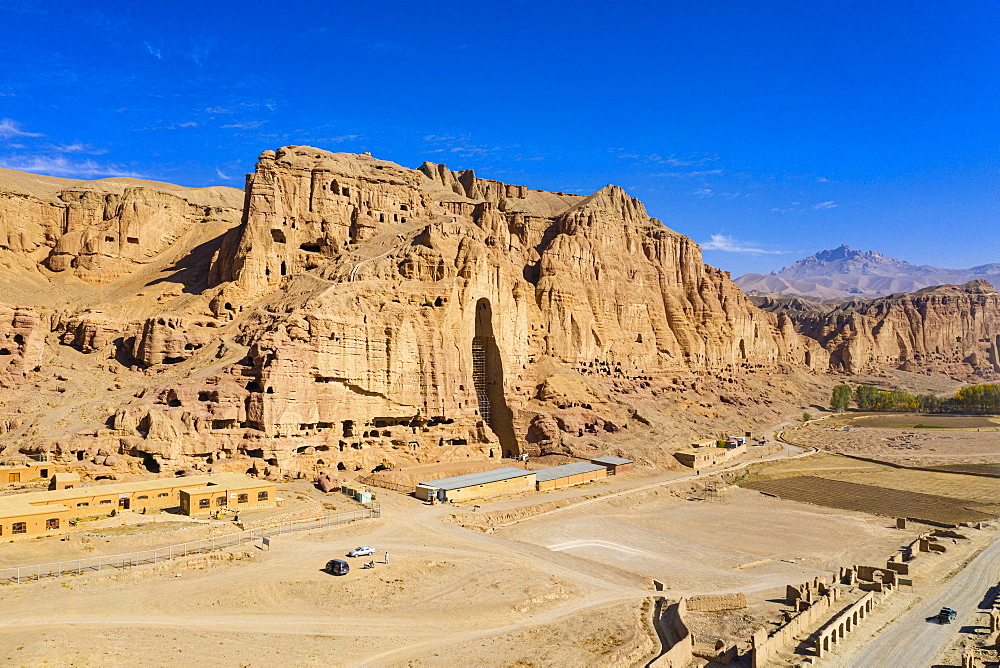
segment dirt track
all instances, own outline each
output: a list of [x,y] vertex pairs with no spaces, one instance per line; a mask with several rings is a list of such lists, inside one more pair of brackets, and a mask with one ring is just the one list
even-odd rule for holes
[[[984,550],[952,579],[922,594],[922,599],[907,613],[891,624],[861,651],[841,665],[862,667],[879,666],[930,666],[936,656],[942,651],[960,627],[971,622],[979,602],[990,588],[997,584],[998,576],[996,564],[1000,556],[1000,539]],[[958,618],[950,625],[940,625],[927,619],[946,605],[958,611]]]
[[[523,660],[545,665],[588,664],[654,648],[639,614],[653,576],[666,582],[672,595],[742,589],[761,602],[791,581],[801,581],[825,573],[841,559],[880,553],[896,545],[900,534],[869,516],[788,503],[735,489],[729,502],[690,501],[669,491],[677,473],[660,478],[637,476],[561,492],[568,504],[554,512],[525,518],[493,533],[471,531],[447,520],[456,508],[429,507],[403,495],[381,492],[384,519],[328,530],[277,537],[270,552],[256,550],[252,557],[207,566],[175,564],[114,575],[89,576],[0,588],[0,660],[11,665],[65,664],[70,665],[158,665],[196,659],[200,665],[265,664],[450,664],[509,665]],[[390,563],[336,578],[320,570],[326,561],[362,543],[390,553]],[[481,505],[479,513],[561,497],[557,494],[503,499]],[[587,498],[603,489],[604,498]]]

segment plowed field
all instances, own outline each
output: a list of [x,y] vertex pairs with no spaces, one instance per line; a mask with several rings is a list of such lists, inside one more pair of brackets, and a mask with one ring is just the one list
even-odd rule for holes
[[963,501],[948,497],[833,480],[811,476],[797,476],[780,479],[748,481],[742,486],[790,500],[892,517],[903,517],[948,524],[991,520],[994,516],[978,511],[969,509]]

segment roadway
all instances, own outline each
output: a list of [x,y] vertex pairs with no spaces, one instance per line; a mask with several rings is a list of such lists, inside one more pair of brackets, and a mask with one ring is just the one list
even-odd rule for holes
[[[914,606],[879,633],[861,652],[851,657],[846,665],[867,668],[875,666],[893,666],[922,667],[931,666],[934,660],[947,646],[961,626],[978,623],[975,615],[979,610],[978,605],[990,588],[998,584],[1000,577],[1000,538],[981,552],[951,579],[930,589]],[[941,625],[927,619],[947,605],[958,612],[955,622],[949,625]]]

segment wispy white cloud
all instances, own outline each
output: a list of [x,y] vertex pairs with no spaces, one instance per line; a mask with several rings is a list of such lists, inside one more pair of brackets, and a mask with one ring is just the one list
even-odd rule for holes
[[153,46],[147,41],[144,41],[144,44],[149,54],[158,60],[162,60],[162,53],[160,49]]
[[0,119],[0,138],[27,137],[42,137],[46,135],[40,133],[27,132],[21,129],[20,123],[8,118]]
[[166,124],[149,126],[140,128],[136,128],[136,131],[167,130],[185,129],[198,127],[198,122],[194,121],[186,121],[186,122]]
[[816,176],[816,182],[823,183],[829,182],[829,178],[828,180],[827,178],[822,176],[818,176],[817,178]]
[[676,167],[685,167],[701,165],[717,160],[719,156],[711,155],[696,155],[680,156],[674,155],[664,156],[657,153],[648,154],[644,154],[633,152],[628,152],[623,149],[609,149],[609,152],[618,153],[618,159],[624,159],[642,161],[671,166]]
[[770,209],[771,212],[778,213],[791,213],[795,212],[799,210],[798,208],[801,204],[801,202],[790,202],[788,206],[782,207],[774,207]]
[[100,155],[106,153],[108,149],[98,149],[82,142],[77,141],[73,143],[64,145],[50,145],[50,148],[55,151],[62,153],[79,153],[93,155]]
[[319,141],[334,143],[341,143],[355,141],[362,138],[362,136],[358,134],[348,134],[346,135],[342,135],[331,137],[323,138]]
[[812,206],[813,210],[818,210],[834,208],[838,206],[834,201],[828,201],[824,202],[818,203]]
[[104,177],[124,177],[145,178],[144,175],[114,164],[102,165],[92,160],[74,161],[68,159],[64,156],[27,156],[14,156],[7,158],[0,158],[0,167],[17,170],[63,177],[97,178]]
[[233,177],[227,175],[220,170],[221,169],[216,168],[216,173],[218,177],[224,180],[232,180]]
[[740,241],[730,236],[721,234],[712,234],[709,242],[704,242],[700,244],[703,250],[712,250],[736,253],[759,254],[782,254],[788,251],[771,250],[760,248],[758,244]]
[[251,121],[247,121],[223,125],[220,127],[227,129],[253,129],[261,127],[264,123],[264,121],[252,120]]
[[715,175],[720,175],[724,173],[724,170],[720,169],[714,169],[712,170],[691,171],[683,172],[679,171],[669,172],[660,172],[652,174],[652,176],[678,178],[694,178]]
[[464,134],[460,135],[452,134],[437,135],[433,134],[428,134],[423,137],[423,140],[429,142],[443,142],[466,141],[471,139],[470,135]]
[[397,42],[387,41],[380,41],[368,45],[367,48],[373,51],[394,54],[402,54],[408,52],[405,46]]

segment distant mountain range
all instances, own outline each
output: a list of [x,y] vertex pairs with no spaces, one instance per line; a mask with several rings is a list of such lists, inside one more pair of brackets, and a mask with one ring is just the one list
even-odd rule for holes
[[843,245],[835,249],[825,250],[800,260],[782,270],[768,274],[748,273],[734,280],[747,295],[777,295],[827,301],[840,301],[875,298],[896,293],[910,293],[926,287],[948,284],[964,284],[975,279],[983,279],[1000,289],[1000,263],[993,263],[965,269],[949,269],[923,265],[914,265],[904,261],[890,258],[876,251],[859,251]]

